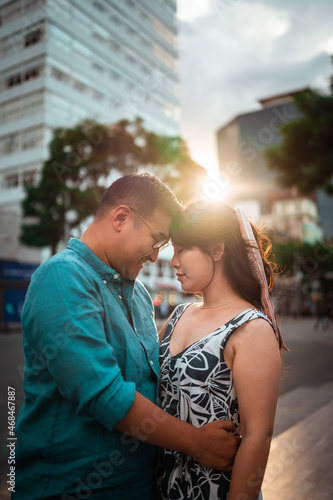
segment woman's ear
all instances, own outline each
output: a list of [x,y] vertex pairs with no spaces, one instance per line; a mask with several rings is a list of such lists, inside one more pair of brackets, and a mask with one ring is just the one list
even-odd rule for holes
[[224,243],[218,245],[215,245],[213,248],[212,254],[214,262],[217,262],[221,260],[223,255],[224,255]]

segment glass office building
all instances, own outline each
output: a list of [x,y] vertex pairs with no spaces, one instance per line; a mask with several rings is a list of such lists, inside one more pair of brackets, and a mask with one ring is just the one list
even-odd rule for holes
[[[230,184],[229,201],[235,206],[239,206],[256,219],[262,219],[270,214],[267,221],[286,234],[286,238],[301,240],[307,242],[312,242],[324,238],[325,241],[333,241],[332,213],[333,209],[333,197],[326,195],[321,189],[309,195],[306,202],[296,188],[283,189],[279,187],[276,181],[277,173],[269,170],[264,155],[264,147],[281,144],[282,137],[279,129],[280,125],[289,123],[301,116],[293,101],[293,96],[307,89],[300,90],[259,100],[262,109],[238,115],[232,120],[217,131],[217,143],[220,173]],[[289,232],[288,224],[293,226]]]
[[103,123],[113,123],[122,118],[134,119],[138,115],[144,120],[144,127],[161,134],[179,135],[179,101],[176,9],[176,0],[24,0],[0,1],[0,253],[0,258],[34,261],[39,258],[39,253],[18,244],[19,229],[21,222],[20,203],[24,196],[23,185],[37,182],[41,166],[48,156],[48,145],[54,128],[61,126],[71,127],[84,118],[91,118]]

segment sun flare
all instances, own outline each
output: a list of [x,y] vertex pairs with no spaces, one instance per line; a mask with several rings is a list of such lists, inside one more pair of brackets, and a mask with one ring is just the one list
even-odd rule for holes
[[228,193],[230,188],[229,183],[227,179],[221,175],[212,174],[208,174],[202,183],[202,193],[206,199],[214,201],[222,201],[226,197]]

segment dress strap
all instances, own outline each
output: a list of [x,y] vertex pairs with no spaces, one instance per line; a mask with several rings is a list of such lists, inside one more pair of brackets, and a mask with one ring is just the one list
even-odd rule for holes
[[275,330],[273,325],[269,318],[262,312],[256,309],[248,309],[240,313],[226,324],[228,330],[226,334],[223,339],[221,347],[224,348],[226,343],[230,337],[233,332],[240,326],[254,319],[263,319],[267,321],[272,327],[275,336],[277,341],[279,342],[279,336]]
[[179,320],[183,313],[191,303],[188,303],[184,304],[177,305],[173,312],[168,322],[168,324],[164,333],[164,335],[161,341],[161,343],[167,341],[171,335],[174,329],[176,324]]

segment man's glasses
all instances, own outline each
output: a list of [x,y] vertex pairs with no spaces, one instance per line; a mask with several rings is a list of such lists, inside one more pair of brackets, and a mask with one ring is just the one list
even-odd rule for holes
[[152,230],[159,235],[160,239],[161,240],[156,241],[152,246],[152,247],[155,251],[156,249],[161,250],[165,248],[169,245],[169,238],[167,238],[163,235],[160,233],[145,220],[135,208],[129,207],[133,213],[134,213]]

